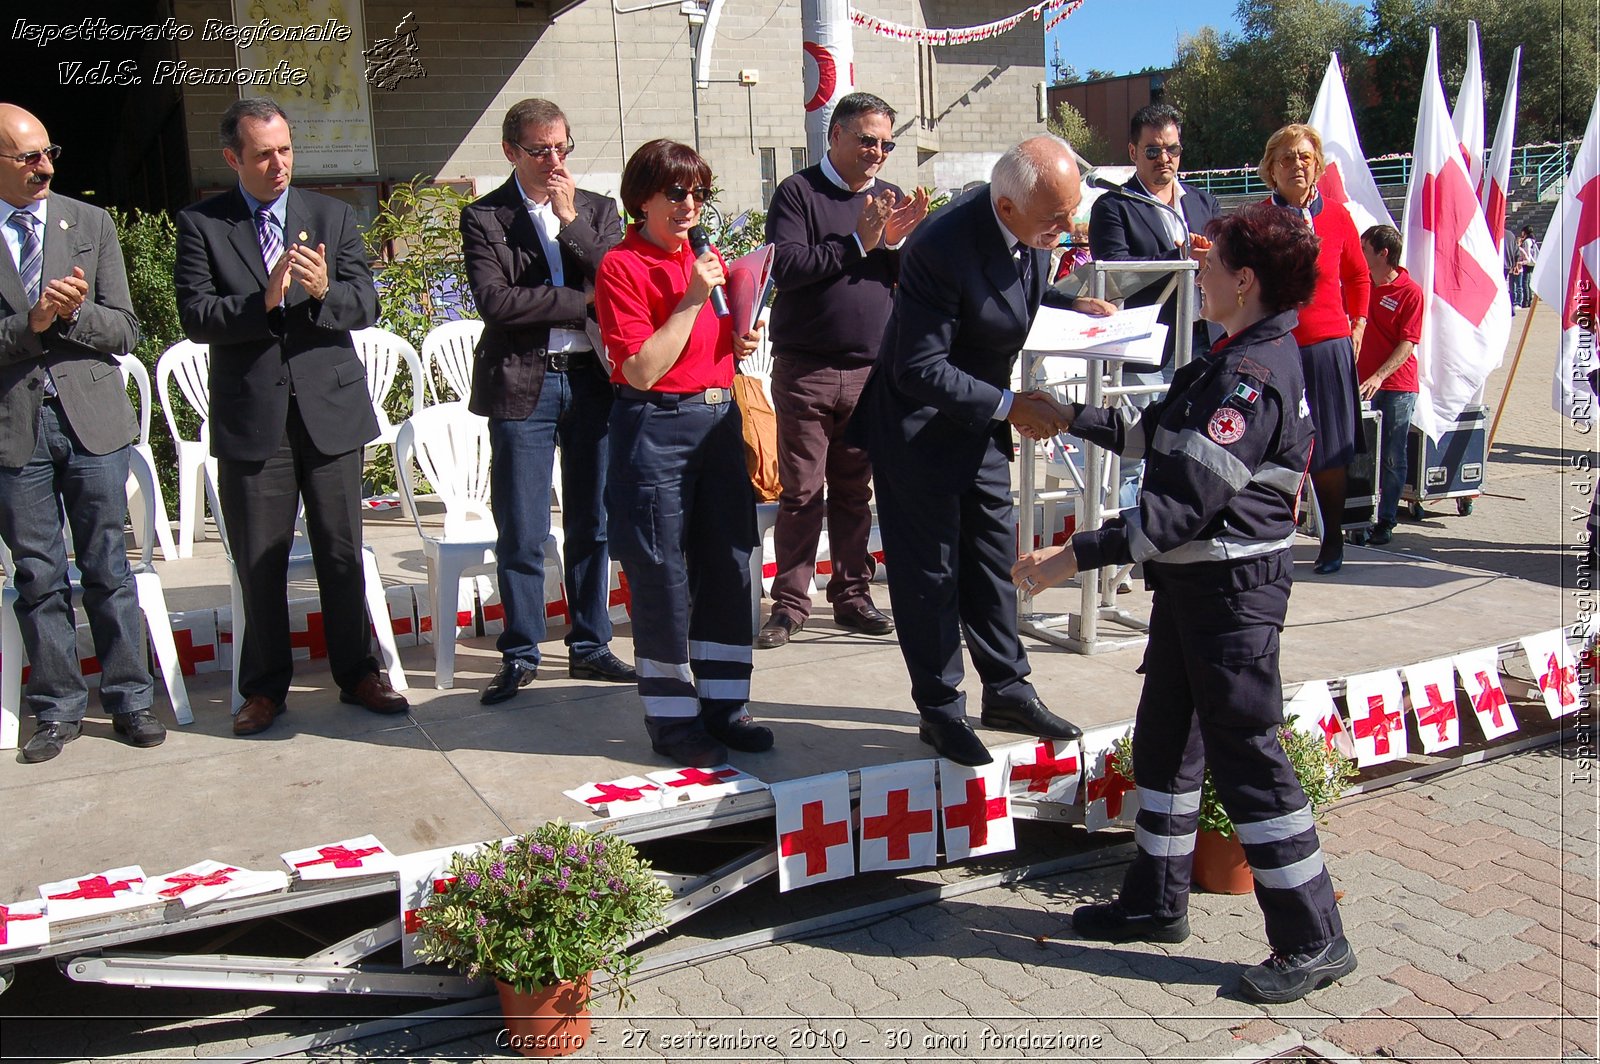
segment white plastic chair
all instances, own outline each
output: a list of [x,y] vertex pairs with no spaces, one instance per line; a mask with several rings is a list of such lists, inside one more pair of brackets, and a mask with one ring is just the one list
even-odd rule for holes
[[[463,319],[436,326],[423,340],[422,351],[424,374],[436,404],[454,401],[465,401],[469,398],[475,349],[484,327],[481,320]],[[445,394],[446,386],[451,394]]]
[[[210,456],[205,424],[209,416],[209,346],[184,339],[166,351],[158,358],[156,380],[157,392],[176,451],[180,487],[178,557],[192,557],[194,540],[204,537],[204,504],[209,496],[213,514],[221,513],[215,495],[216,467]],[[198,440],[188,440],[180,435],[175,412],[177,400],[171,395],[173,382],[184,401],[199,414],[202,423]]]
[[411,389],[410,413],[420,410],[425,403],[422,364],[413,346],[402,337],[381,328],[366,328],[351,333],[358,355],[366,369],[369,398],[379,426],[379,435],[367,445],[366,455],[370,457],[374,448],[386,445],[393,449],[398,427],[385,410],[387,398],[397,383],[400,368],[403,363],[409,370]]
[[[401,488],[422,540],[427,567],[429,603],[436,661],[436,688],[447,689],[453,686],[457,602],[462,578],[495,572],[497,530],[489,504],[490,449],[487,419],[471,413],[464,402],[448,402],[425,408],[399,427],[397,458]],[[415,508],[414,461],[445,507],[443,530],[425,529]],[[553,531],[544,546],[547,589],[562,573],[559,537]]]
[[[131,567],[140,608],[145,618],[146,629],[177,723],[183,726],[194,722],[161,581],[153,566],[154,531],[152,510],[146,507],[141,518],[142,545],[140,561]],[[0,541],[0,566],[7,572],[3,595],[4,618],[0,620],[0,749],[14,749],[19,741],[21,701],[22,643],[15,611],[17,593],[13,585],[13,568],[10,550]],[[130,447],[130,491],[144,492],[144,498],[156,498],[156,472],[143,451]],[[75,595],[81,595],[81,573],[69,563],[69,575]],[[71,561],[70,532],[63,528]]]
[[[159,480],[156,480],[154,494],[147,496],[139,489],[134,474],[130,471],[129,515],[137,545],[144,546],[140,537],[145,531],[144,512],[147,507],[153,508],[153,528],[164,560],[170,561],[179,557]],[[151,384],[148,372],[139,359],[130,353],[115,356],[126,387],[130,382],[136,386],[139,435],[133,446],[142,453],[153,470],[156,465],[150,442],[151,408]]]

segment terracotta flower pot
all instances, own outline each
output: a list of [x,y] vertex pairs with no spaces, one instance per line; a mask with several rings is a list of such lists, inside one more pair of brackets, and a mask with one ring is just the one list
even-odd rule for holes
[[1250,893],[1253,889],[1253,876],[1238,838],[1232,835],[1226,836],[1214,831],[1201,830],[1197,837],[1193,861],[1193,883],[1209,893],[1236,895]]
[[590,976],[586,974],[580,981],[559,984],[530,993],[519,993],[510,984],[496,981],[507,1027],[496,1043],[529,1057],[556,1057],[574,1053],[586,1045],[592,1032],[588,1008]]

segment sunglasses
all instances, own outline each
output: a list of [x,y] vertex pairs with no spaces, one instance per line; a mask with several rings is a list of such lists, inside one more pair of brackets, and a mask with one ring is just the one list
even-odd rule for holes
[[886,155],[893,152],[897,143],[891,139],[882,139],[865,134],[856,134],[861,147],[865,149],[876,149]]
[[1160,159],[1164,154],[1174,159],[1180,158],[1183,150],[1181,142],[1167,145],[1150,145],[1143,148],[1144,157],[1148,160],[1153,161]]
[[537,148],[530,148],[519,143],[517,145],[522,151],[532,158],[540,162],[552,161],[558,158],[564,161],[575,149],[575,142],[569,137],[565,145],[559,146],[544,146]]
[[710,201],[714,194],[713,189],[707,186],[699,186],[692,189],[677,185],[673,185],[662,190],[662,195],[670,202],[676,204],[681,203],[692,194],[698,203],[703,204]]
[[53,144],[44,149],[13,155],[0,156],[14,161],[25,167],[35,166],[45,158],[55,161],[62,152],[62,146]]

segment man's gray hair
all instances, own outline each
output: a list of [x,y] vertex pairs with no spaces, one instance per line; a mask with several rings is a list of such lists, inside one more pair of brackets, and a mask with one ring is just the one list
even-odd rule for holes
[[[1027,149],[1027,141],[1014,146],[1004,153],[995,165],[991,174],[991,199],[996,200],[1003,196],[1020,206],[1029,202],[1042,177],[1041,160],[1032,152]],[[1065,148],[1069,157],[1076,158],[1076,154],[1068,142],[1050,133],[1029,140],[1047,139]]]

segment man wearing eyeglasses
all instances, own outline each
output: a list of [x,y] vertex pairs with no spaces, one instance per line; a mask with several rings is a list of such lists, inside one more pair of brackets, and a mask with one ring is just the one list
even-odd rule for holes
[[899,270],[899,245],[927,215],[928,197],[920,187],[910,196],[876,176],[895,146],[892,136],[895,111],[880,97],[860,91],[841,98],[830,118],[828,152],[818,164],[796,172],[779,185],[770,204],[765,236],[774,246],[773,278],[778,292],[771,316],[773,364],[772,393],[777,418],[780,509],[774,532],[776,565],[771,616],[757,634],[757,648],[783,647],[808,618],[816,552],[824,519],[828,526],[832,572],[826,593],[837,625],[877,636],[893,631],[893,622],[876,608],[870,596],[871,465],[865,450],[842,438],[880,345]]
[[636,683],[636,672],[610,650],[609,559],[604,501],[612,391],[593,308],[594,279],[603,254],[622,239],[618,211],[612,198],[578,189],[565,161],[575,148],[565,114],[549,100],[527,99],[511,106],[502,124],[502,150],[514,172],[503,185],[463,210],[460,222],[468,279],[484,328],[475,356],[469,409],[489,418],[492,499],[497,528],[497,581],[504,608],[504,629],[497,642],[503,661],[479,699],[486,705],[506,701],[535,678],[546,630],[544,552],[550,530],[553,466],[559,447],[565,581],[571,624],[567,637],[569,678],[621,683]]
[[39,723],[19,755],[24,763],[50,760],[80,734],[89,696],[79,662],[63,528],[64,509],[84,590],[82,599],[101,667],[100,698],[117,735],[136,747],[151,747],[165,740],[165,727],[151,715],[152,683],[145,661],[137,596],[123,547],[129,452],[138,430],[114,356],[133,350],[138,331],[114,223],[105,211],[50,191],[59,152],[37,117],[12,104],[0,104],[0,223],[6,254],[0,256],[0,537],[11,552],[19,626],[31,668],[24,701]]

